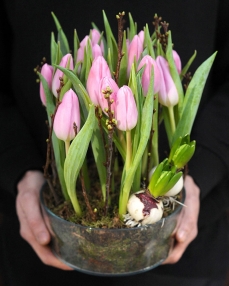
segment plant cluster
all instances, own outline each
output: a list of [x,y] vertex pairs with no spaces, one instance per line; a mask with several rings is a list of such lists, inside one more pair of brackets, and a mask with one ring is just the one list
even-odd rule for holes
[[[148,25],[137,31],[137,25],[129,12],[129,27],[125,29],[124,24],[125,12],[117,14],[118,35],[116,40],[104,11],[103,12],[105,32],[101,32],[94,23],[88,35],[80,42],[75,29],[73,40],[73,49],[69,49],[69,44],[64,32],[56,16],[52,13],[58,32],[57,40],[52,32],[51,37],[51,64],[45,63],[37,70],[40,80],[40,94],[41,100],[47,111],[49,130],[49,137],[47,141],[47,158],[44,173],[51,189],[55,192],[56,182],[53,178],[58,177],[65,200],[70,200],[77,216],[82,216],[82,208],[78,199],[79,192],[83,192],[86,204],[93,219],[97,219],[95,211],[91,207],[87,194],[90,190],[90,178],[88,174],[91,164],[95,164],[100,184],[105,216],[108,212],[111,201],[111,193],[118,192],[119,198],[118,208],[120,219],[126,219],[132,227],[139,223],[151,223],[161,218],[163,211],[163,202],[161,198],[175,196],[183,188],[183,175],[184,167],[193,155],[195,148],[195,141],[190,141],[190,134],[207,77],[215,56],[215,53],[199,67],[192,78],[188,72],[189,68],[196,56],[196,50],[186,65],[182,68],[180,57],[173,48],[172,35],[167,23],[155,14],[153,25],[154,29],[151,34]],[[159,145],[159,137],[158,132],[160,124],[164,124],[170,148],[170,152],[167,158],[160,162],[158,149]],[[136,206],[139,202],[143,206],[136,217]],[[113,181],[120,181],[120,189],[114,189]],[[161,215],[151,214],[155,210],[160,211]],[[81,181],[81,191],[77,186],[77,181]],[[53,177],[48,174],[51,168]],[[174,185],[179,188],[174,192]],[[89,161],[88,156],[95,158]],[[183,81],[188,78],[188,83]]]

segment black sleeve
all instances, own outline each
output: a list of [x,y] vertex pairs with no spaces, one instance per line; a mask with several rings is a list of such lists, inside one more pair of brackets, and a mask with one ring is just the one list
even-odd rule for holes
[[43,163],[40,157],[22,116],[17,106],[17,102],[11,89],[10,78],[11,66],[12,62],[13,36],[11,33],[10,27],[7,20],[7,16],[3,3],[0,10],[0,67],[1,80],[0,97],[0,164],[1,168],[0,177],[0,191],[3,192],[5,191],[15,193],[16,188],[16,184],[23,175],[26,170],[33,169],[40,169]]

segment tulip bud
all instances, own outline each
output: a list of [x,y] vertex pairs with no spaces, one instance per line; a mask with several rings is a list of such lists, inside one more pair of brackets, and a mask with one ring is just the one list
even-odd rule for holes
[[161,82],[159,92],[159,102],[163,105],[169,107],[171,107],[177,104],[179,99],[178,93],[174,82],[173,81],[172,77],[171,77],[167,61],[162,56],[158,56],[156,59],[156,62],[160,71],[161,75]]
[[[45,79],[47,82],[50,89],[51,89],[52,83],[53,67],[51,65],[45,64],[44,64],[41,69],[41,74]],[[40,97],[42,102],[45,107],[46,105],[46,97],[42,83],[41,81],[40,83]]]
[[[57,69],[54,75],[52,83],[52,91],[55,97],[57,97],[58,96],[57,91],[60,87],[60,78],[64,77],[63,76],[63,72],[61,70]],[[73,70],[73,59],[71,54],[66,54],[61,60],[59,66]]]
[[82,62],[84,58],[84,51],[87,45],[88,40],[89,40],[91,45],[91,41],[89,37],[90,36],[85,36],[83,40],[80,43],[79,49],[78,49],[77,53],[77,57],[76,62],[79,63],[77,62]]
[[53,128],[55,133],[58,138],[64,141],[70,141],[76,136],[75,131],[73,127],[75,123],[77,127],[77,132],[79,132],[80,128],[80,113],[78,97],[72,89],[71,89],[65,93],[61,103],[60,104],[57,110],[54,120],[54,124]]
[[[143,191],[139,191],[131,195],[128,201],[127,208],[128,211],[132,219],[142,224],[142,225],[151,224],[156,222],[162,218],[163,212],[163,205],[162,201],[158,201],[153,198],[148,192]],[[126,224],[131,224],[131,222],[129,223]]]
[[181,72],[181,62],[180,58],[178,54],[174,49],[172,52],[173,53],[173,57],[177,70],[180,75]]
[[143,52],[143,43],[141,38],[137,35],[135,35],[131,42],[129,46],[128,53],[128,60],[127,75],[129,76],[132,65],[134,62],[134,60],[138,61],[142,52]]
[[[92,29],[91,32],[91,40],[92,46],[97,45],[99,43],[101,36],[101,35],[97,29]],[[102,40],[100,44],[101,45],[99,45],[101,49],[102,55],[104,52],[104,45]]]
[[111,78],[111,75],[109,67],[107,63],[103,57],[101,56],[99,56],[93,60],[91,68],[89,72],[86,87],[87,85],[87,90],[89,94],[91,100],[95,105],[99,105],[99,94],[100,82],[103,77],[107,77],[106,76]]
[[143,46],[144,46],[144,32],[142,29],[138,34],[138,36],[141,41]]
[[111,110],[114,111],[115,111],[116,95],[119,89],[119,88],[115,81],[111,78],[106,76],[107,77],[102,78],[100,82],[99,91],[99,104],[102,110],[104,111],[108,109],[108,102],[104,95],[103,91],[107,89],[108,88],[110,88],[111,92],[110,97],[109,95],[110,99],[111,100],[115,101],[111,104]]
[[160,71],[157,66],[156,62],[151,56],[147,55],[143,57],[139,64],[138,69],[139,71],[143,66],[144,68],[144,70],[142,76],[142,85],[144,97],[145,95],[146,97],[149,87],[150,84],[151,72],[153,66],[154,76],[154,94],[158,93],[160,87],[161,81],[161,76]]
[[101,47],[97,44],[95,44],[94,46],[93,44],[92,51],[93,59],[94,59],[99,56],[102,56],[103,55]]
[[138,113],[137,108],[134,97],[132,91],[129,87],[124,85],[124,86],[119,89],[116,96],[115,118],[117,121],[117,128],[123,131],[131,130],[132,129],[136,126],[138,117]]

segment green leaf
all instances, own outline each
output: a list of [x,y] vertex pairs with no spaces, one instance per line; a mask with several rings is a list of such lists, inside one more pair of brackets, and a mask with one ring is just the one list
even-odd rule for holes
[[51,50],[50,48],[51,52],[51,63],[52,65],[56,64],[58,51],[58,44],[56,43],[54,34],[52,31],[51,36],[51,44],[50,42]]
[[123,42],[122,51],[124,54],[121,60],[119,75],[118,83],[119,86],[123,86],[123,85],[127,84],[127,72],[128,58],[128,54],[126,42],[126,33],[124,30],[123,38]]
[[64,176],[69,196],[72,203],[75,211],[78,216],[81,216],[81,210],[78,201],[76,193],[76,182],[77,178],[85,159],[87,152],[89,144],[91,140],[94,128],[95,120],[95,114],[94,105],[90,105],[89,111],[87,119],[84,125],[72,142],[65,160],[64,167]]
[[151,56],[154,60],[155,58],[155,54],[153,48],[153,43],[151,39],[149,31],[148,25],[147,23],[144,29],[144,41],[145,45],[147,48],[148,52],[147,54]]
[[110,54],[112,55],[112,68],[111,72],[115,71],[116,69],[117,60],[118,56],[118,52],[117,43],[113,34],[109,23],[104,10],[103,11],[103,15],[105,30],[106,32],[107,44],[110,50]]
[[66,36],[60,24],[60,23],[57,18],[53,12],[50,13],[52,14],[58,33],[58,39],[60,43],[60,47],[62,52],[64,55],[69,53],[70,51],[68,41]]
[[182,111],[181,116],[179,121],[174,135],[172,140],[172,144],[179,136],[183,136],[182,137],[187,134],[190,134],[193,124],[199,105],[204,87],[210,70],[214,60],[217,53],[216,51],[215,53],[202,63],[196,71],[191,81],[188,86],[185,96]]
[[128,13],[129,19],[129,39],[131,42],[133,38],[137,33],[136,24],[133,20],[131,13]]
[[186,74],[192,63],[196,57],[197,53],[196,49],[194,52],[194,53],[187,63],[182,70],[180,76],[180,77],[182,80],[185,74]]
[[74,59],[74,64],[76,64],[77,54],[80,43],[76,29],[74,31],[73,46],[74,44],[74,54],[73,54],[75,58]]
[[[106,158],[105,147],[103,141],[102,136],[99,129],[98,124],[95,124],[95,129],[94,127],[93,135],[91,141],[92,149],[96,165],[99,176],[100,182],[100,184],[102,191],[104,201],[105,201],[106,195],[106,177],[107,179],[106,172],[106,168],[104,165],[105,162],[106,164]],[[103,147],[104,145],[104,149]]]

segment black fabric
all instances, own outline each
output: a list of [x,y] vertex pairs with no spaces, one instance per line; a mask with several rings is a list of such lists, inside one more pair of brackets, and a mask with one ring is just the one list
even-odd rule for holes
[[[229,26],[228,18],[229,4],[228,0],[192,0],[160,1],[138,0],[94,1],[26,0],[2,0],[0,14],[0,71],[1,77],[0,100],[0,208],[4,215],[4,222],[1,229],[1,245],[4,255],[4,272],[7,279],[6,285],[15,286],[78,285],[80,280],[85,285],[140,285],[188,285],[211,285],[224,286],[222,281],[226,274],[226,269],[229,264],[228,229],[225,212],[229,205],[228,183],[229,157],[229,111],[229,76],[229,45],[227,33]],[[155,12],[169,23],[173,34],[174,49],[179,53],[184,65],[196,49],[197,57],[191,68],[192,72],[217,49],[218,54],[206,86],[200,110],[195,123],[192,136],[197,142],[197,150],[189,165],[189,173],[201,188],[201,208],[199,220],[199,235],[191,244],[180,261],[174,265],[161,266],[144,274],[129,277],[115,278],[102,278],[81,274],[77,272],[66,272],[43,265],[26,242],[19,236],[19,227],[15,211],[16,184],[26,170],[33,169],[41,169],[45,161],[47,131],[45,110],[41,104],[39,96],[39,89],[33,69],[46,56],[48,63],[50,58],[49,50],[51,31],[56,31],[51,11],[58,17],[69,40],[73,39],[73,29],[76,28],[80,39],[88,34],[92,20],[103,31],[102,9],[104,9],[115,32],[117,32],[115,15],[120,11],[131,12],[134,20],[138,23],[138,31],[147,23],[152,32],[151,24]]]

